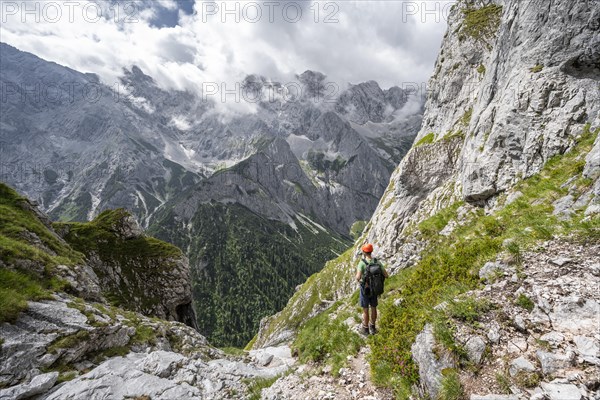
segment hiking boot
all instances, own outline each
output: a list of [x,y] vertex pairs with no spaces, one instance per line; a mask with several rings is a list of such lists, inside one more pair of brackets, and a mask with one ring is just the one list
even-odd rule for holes
[[369,335],[370,330],[369,329],[369,328],[363,325],[361,325],[360,332],[361,333],[364,335]]
[[375,325],[371,325],[373,324],[369,325],[369,332],[371,335],[375,335],[377,333],[377,329],[376,329]]

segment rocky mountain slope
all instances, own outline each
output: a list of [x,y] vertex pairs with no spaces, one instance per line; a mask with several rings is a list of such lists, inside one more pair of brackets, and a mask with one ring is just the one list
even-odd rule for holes
[[[240,96],[251,98],[253,111],[243,115],[220,113],[221,93],[205,99],[190,91],[165,91],[135,65],[111,86],[100,83],[95,75],[81,73],[41,59],[0,43],[0,80],[5,93],[0,134],[1,178],[35,200],[54,220],[83,222],[99,216],[103,210],[123,207],[132,213],[139,223],[161,239],[180,246],[191,261],[194,280],[194,300],[208,311],[197,320],[200,329],[216,343],[241,346],[253,336],[260,319],[281,309],[296,287],[349,244],[350,234],[358,235],[376,207],[392,171],[410,147],[421,121],[420,98],[397,87],[383,90],[373,81],[338,89],[320,73],[306,70],[292,85],[297,91],[290,93],[285,85],[254,74],[241,81]],[[218,282],[238,275],[239,288],[225,287]],[[222,225],[221,243],[215,243],[214,226]],[[262,242],[273,242],[270,256],[263,255]],[[245,312],[231,324],[226,321],[241,308]],[[248,233],[257,225],[261,225],[260,236]],[[248,274],[263,276],[255,282],[245,278]],[[249,294],[255,299],[247,303],[241,294]],[[85,241],[78,247],[84,252]]]
[[0,183],[0,261],[0,399],[59,399],[104,398],[111,399],[134,398],[170,399],[177,398],[202,399],[249,397],[256,388],[284,372],[294,363],[289,348],[275,348],[252,352],[244,357],[228,355],[210,345],[195,329],[180,322],[195,323],[191,302],[189,266],[181,251],[173,246],[144,235],[131,216],[121,210],[104,212],[91,223],[54,224],[30,202],[5,185]]
[[11,321],[26,305],[27,300],[45,297],[46,291],[61,290],[89,301],[110,302],[144,315],[183,322],[195,327],[195,318],[192,305],[189,262],[177,247],[145,235],[131,215],[123,210],[106,211],[93,221],[86,223],[53,223],[38,209],[36,204],[22,197],[4,183],[0,183],[2,214],[0,218],[2,241],[0,264],[5,274],[2,321]]
[[[597,356],[598,330],[590,325],[600,303],[592,288],[597,283],[600,183],[600,138],[600,106],[597,4],[583,1],[523,2],[510,0],[485,2],[462,0],[453,7],[446,36],[430,83],[423,125],[413,147],[394,172],[389,186],[358,244],[375,242],[377,255],[387,261],[394,275],[388,282],[381,309],[380,333],[367,341],[372,351],[370,362],[373,381],[394,390],[396,397],[457,399],[594,398],[598,396]],[[345,345],[337,331],[351,332],[357,321],[349,318],[356,313],[357,289],[351,278],[357,258],[351,249],[301,286],[281,313],[263,320],[253,348],[292,341],[302,358],[340,367],[339,356],[356,354],[356,349]],[[337,328],[314,330],[313,321]],[[316,343],[330,343],[324,352],[319,351]],[[582,322],[565,326],[566,319]],[[316,339],[305,342],[310,333]]]
[[[371,183],[385,180],[410,146],[420,123],[420,111],[408,113],[402,109],[409,102],[421,102],[414,95],[397,87],[384,91],[374,82],[326,91],[330,84],[322,73],[308,71],[298,76],[297,93],[289,93],[285,85],[251,74],[242,83],[241,94],[245,98],[253,94],[255,113],[224,115],[214,109],[221,96],[201,97],[195,93],[163,90],[137,67],[125,70],[122,78],[112,86],[101,83],[95,75],[82,73],[43,60],[5,44],[0,44],[1,60],[0,77],[4,90],[4,110],[0,132],[2,162],[8,167],[2,171],[3,179],[36,200],[44,210],[57,219],[84,221],[93,218],[105,209],[127,208],[145,228],[155,211],[167,202],[218,170],[231,167],[252,156],[262,149],[264,142],[281,137],[290,145],[278,147],[284,153],[279,156],[297,180],[308,176],[329,190],[329,195],[344,202],[361,200],[362,207],[341,224],[336,218],[318,221],[345,235],[354,221],[349,219],[369,217],[384,189],[381,183],[369,188],[373,198],[368,200],[358,197],[363,189],[349,177],[362,171]],[[303,169],[294,168],[301,160]],[[347,141],[339,141],[342,133]]]

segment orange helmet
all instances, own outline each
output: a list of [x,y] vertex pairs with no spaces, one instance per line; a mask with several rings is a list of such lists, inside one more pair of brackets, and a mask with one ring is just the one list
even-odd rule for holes
[[361,250],[365,253],[372,253],[373,251],[373,245],[369,243],[362,246]]

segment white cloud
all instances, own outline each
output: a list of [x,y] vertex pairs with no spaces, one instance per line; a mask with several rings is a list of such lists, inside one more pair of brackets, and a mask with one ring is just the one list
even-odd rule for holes
[[[256,24],[242,19],[236,24],[233,15],[224,15],[222,9],[214,15],[206,15],[212,3],[222,7],[224,2],[195,0],[195,15],[180,13],[179,26],[158,28],[153,22],[165,10],[174,10],[178,3],[173,0],[162,0],[157,2],[123,3],[101,2],[103,18],[93,22],[97,8],[87,0],[78,0],[79,6],[72,7],[72,22],[65,4],[60,2],[63,16],[55,23],[50,8],[43,12],[48,2],[28,2],[39,5],[40,20],[36,22],[33,14],[23,15],[23,9],[15,11],[6,7],[7,1],[2,2],[1,40],[20,49],[80,71],[97,73],[106,84],[117,83],[123,67],[137,65],[163,87],[201,91],[204,83],[216,83],[232,90],[247,74],[255,73],[286,82],[295,80],[294,75],[309,69],[320,71],[343,88],[348,83],[376,80],[384,87],[412,82],[426,82],[431,72],[446,25],[446,21],[430,12],[437,6],[439,13],[448,10],[448,1],[435,2],[381,1],[352,1],[320,2],[319,21],[315,22],[315,2],[283,1],[275,8],[274,21],[270,23],[268,9],[264,2],[239,2],[238,9],[251,11],[250,3],[261,7],[263,17]],[[296,5],[302,5],[302,18],[296,24],[285,20],[283,8],[288,7],[288,16],[293,16]],[[144,4],[132,15],[139,21],[135,23],[124,22],[133,11],[125,8],[125,4]],[[339,23],[325,23],[324,19],[332,12]],[[238,112],[249,111],[243,106],[238,104]],[[227,7],[234,8],[235,1],[227,1]],[[14,2],[21,9],[24,3]],[[326,10],[324,4],[334,4]]]

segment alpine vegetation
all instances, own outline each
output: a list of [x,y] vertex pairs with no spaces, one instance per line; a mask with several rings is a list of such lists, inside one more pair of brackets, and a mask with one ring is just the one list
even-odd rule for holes
[[[1,116],[0,133],[0,399],[281,399],[590,400],[600,398],[598,317],[600,313],[600,53],[597,45],[599,5],[592,1],[459,0],[447,6],[426,4],[446,15],[437,41],[430,38],[435,25],[417,21],[421,5],[373,1],[368,8],[359,3],[296,4],[304,17],[294,22],[218,20],[225,4],[196,2],[136,2],[139,26],[100,20],[91,34],[88,25],[54,25],[54,45],[75,32],[99,54],[65,55],[61,46],[48,53],[47,20],[29,24],[12,19],[22,9],[3,5],[0,51]],[[192,80],[218,73],[239,81],[233,104],[220,103],[218,90],[229,85]],[[425,63],[433,64],[428,85],[406,85],[391,76],[403,70],[421,74]],[[106,43],[124,36],[141,48],[119,41],[131,53],[125,58]],[[105,77],[114,75],[124,90],[117,95]],[[231,13],[251,7],[229,3]]]

